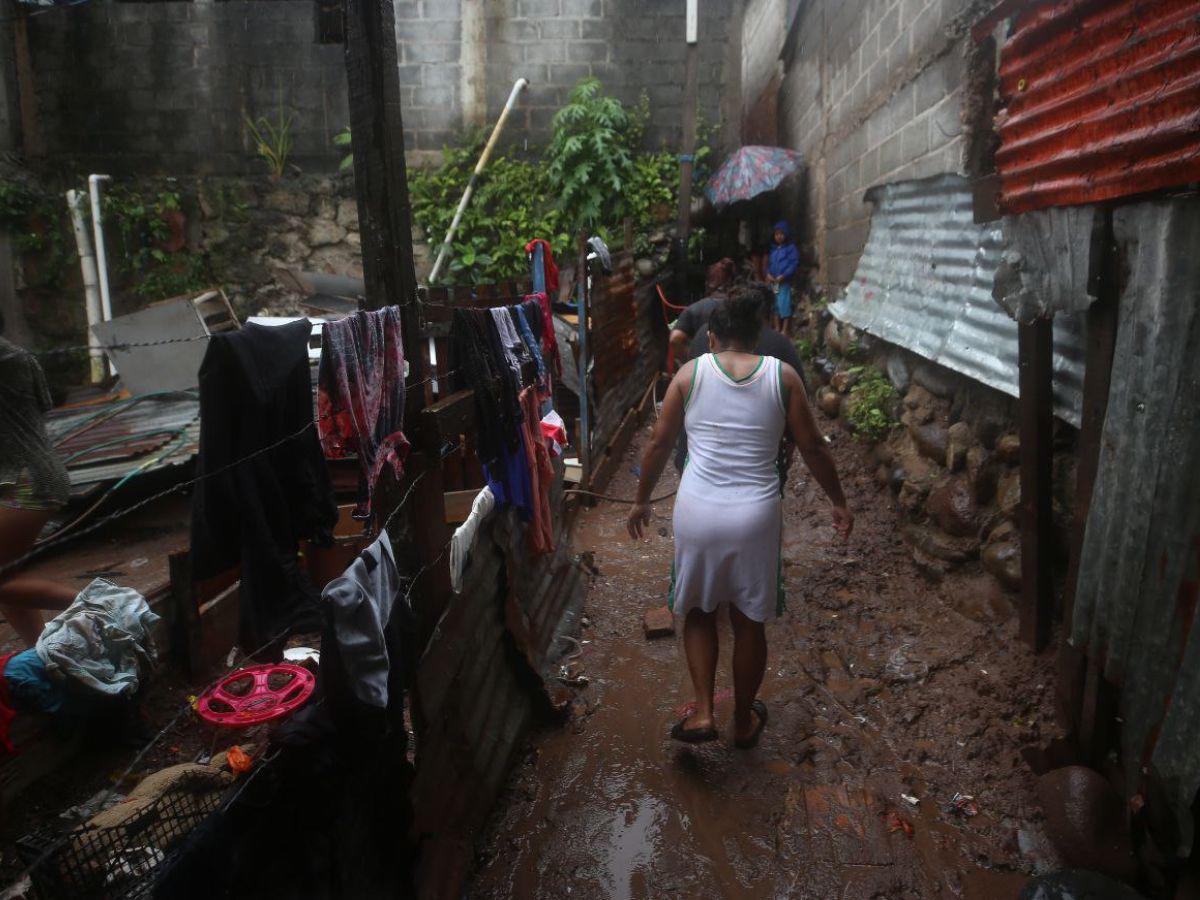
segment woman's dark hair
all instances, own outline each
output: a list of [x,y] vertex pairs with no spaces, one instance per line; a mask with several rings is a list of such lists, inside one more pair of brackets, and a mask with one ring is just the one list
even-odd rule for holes
[[727,299],[713,310],[709,323],[709,331],[724,344],[732,343],[751,350],[756,343],[764,323],[765,297],[767,292],[761,285],[749,284],[734,288]]

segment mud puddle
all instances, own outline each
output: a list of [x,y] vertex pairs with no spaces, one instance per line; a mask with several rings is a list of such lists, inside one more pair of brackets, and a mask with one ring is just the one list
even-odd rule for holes
[[[771,653],[763,692],[772,717],[759,748],[745,753],[732,748],[728,623],[722,622],[717,711],[723,738],[714,744],[688,748],[667,740],[666,732],[692,699],[678,638],[647,642],[641,632],[641,613],[666,597],[671,557],[670,501],[658,504],[647,540],[634,544],[624,532],[625,507],[605,503],[583,514],[575,539],[577,549],[593,551],[599,572],[588,599],[579,660],[588,679],[569,724],[536,732],[484,835],[469,896],[479,898],[636,898],[670,896],[705,898],[1016,898],[1028,867],[1018,852],[1018,830],[1037,830],[1032,774],[1021,759],[1021,749],[1046,740],[1051,719],[1049,667],[1017,645],[1009,601],[969,571],[934,587],[922,580],[898,537],[891,495],[875,486],[860,446],[836,433],[833,446],[857,520],[855,537],[843,545],[829,526],[825,502],[800,465],[793,470],[787,490],[785,560],[789,613],[768,630]],[[635,444],[608,492],[632,497],[643,434]],[[658,494],[676,487],[675,474],[668,472]]]

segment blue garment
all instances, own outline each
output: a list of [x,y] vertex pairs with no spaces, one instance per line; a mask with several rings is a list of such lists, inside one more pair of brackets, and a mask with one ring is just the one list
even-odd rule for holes
[[777,286],[777,291],[775,297],[775,306],[777,315],[781,318],[789,318],[793,316],[792,290],[791,284],[782,283]]
[[520,335],[535,363],[539,382],[544,382],[546,375],[546,367],[537,341],[533,334],[522,305],[517,305],[509,308]]
[[63,686],[50,680],[45,664],[34,647],[11,656],[4,669],[3,676],[7,682],[10,694],[15,705],[23,710],[50,713],[57,713],[63,708],[65,693]]
[[501,464],[499,472],[485,464],[484,471],[490,488],[497,502],[501,507],[510,506],[517,510],[520,518],[523,522],[528,522],[532,519],[533,507],[533,494],[527,447],[524,428],[518,428],[519,440],[515,448],[511,448],[505,443],[501,450]]
[[800,261],[798,248],[791,241],[791,228],[785,220],[775,223],[774,230],[783,232],[786,241],[779,245],[774,245],[770,251],[767,271],[769,275],[779,277],[785,281],[791,279],[798,270]]

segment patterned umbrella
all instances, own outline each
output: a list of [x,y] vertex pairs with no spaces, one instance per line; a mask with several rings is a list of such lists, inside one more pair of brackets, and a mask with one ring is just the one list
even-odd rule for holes
[[783,148],[763,146],[745,146],[732,153],[710,178],[705,188],[705,194],[714,206],[721,208],[736,202],[747,200],[774,189],[786,178],[800,169],[804,163],[800,153]]

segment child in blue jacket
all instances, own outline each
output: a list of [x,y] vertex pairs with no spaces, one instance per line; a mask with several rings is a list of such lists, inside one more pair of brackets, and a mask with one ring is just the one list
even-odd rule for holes
[[792,281],[799,267],[799,251],[791,239],[790,226],[786,220],[781,220],[774,225],[774,246],[770,252],[766,278],[775,291],[776,308],[774,327],[790,337],[791,322],[793,314],[792,289]]

